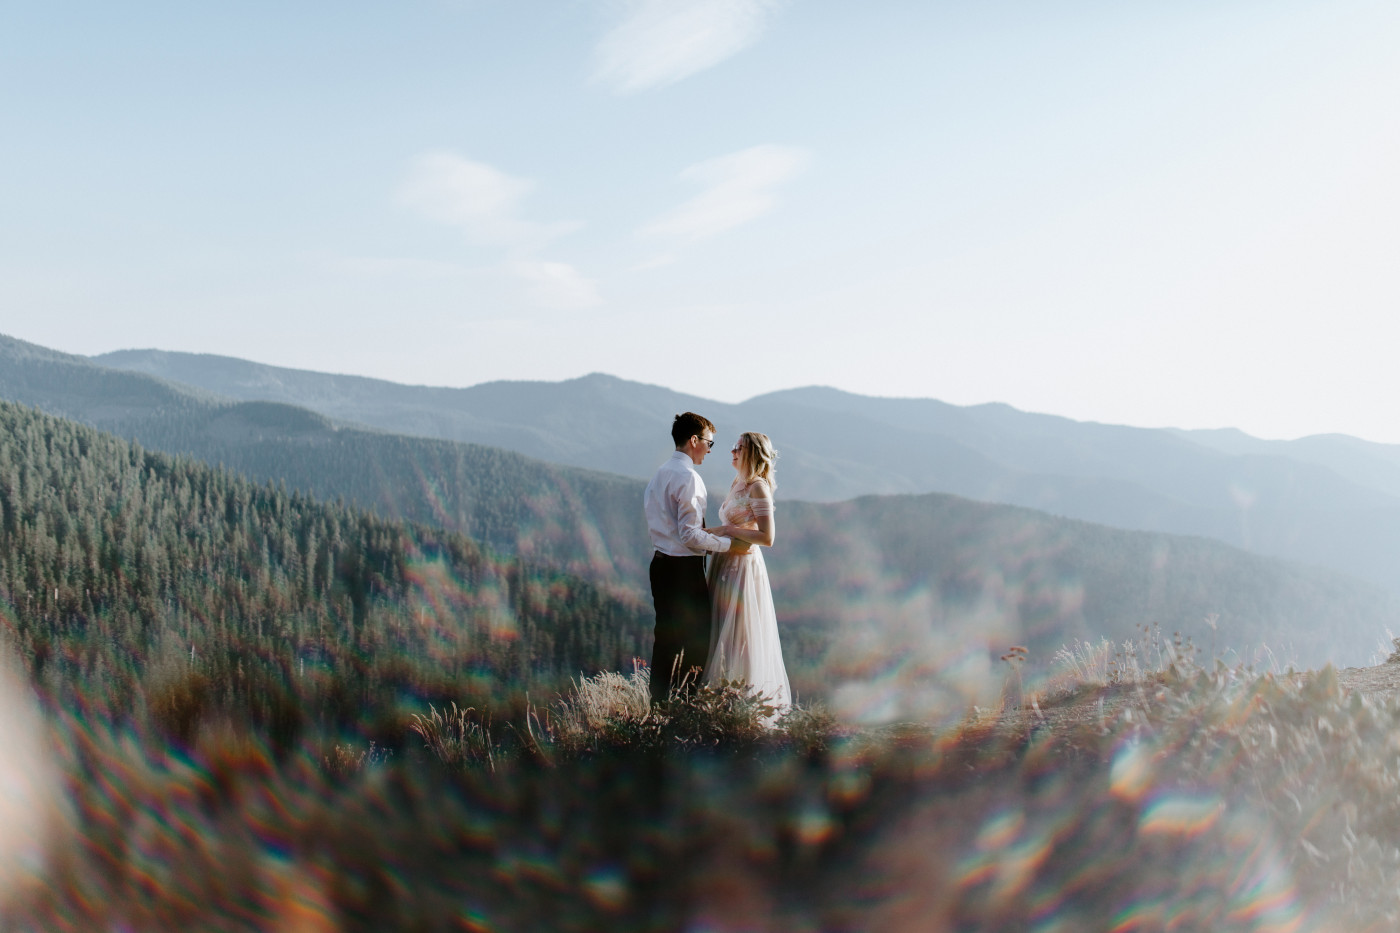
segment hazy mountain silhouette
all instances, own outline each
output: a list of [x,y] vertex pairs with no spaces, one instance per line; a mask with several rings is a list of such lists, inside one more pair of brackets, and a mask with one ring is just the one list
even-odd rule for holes
[[1291,441],[1267,440],[1255,438],[1236,429],[1218,429],[1214,430],[1172,431],[1187,439],[1230,455],[1252,455],[1281,456],[1326,467],[1353,482],[1379,490],[1393,496],[1400,497],[1400,445],[1381,444],[1339,434],[1314,435]]
[[[1333,567],[1400,590],[1400,449],[1333,435],[1290,442],[1260,441],[1238,432],[1189,432],[1098,424],[1024,412],[999,404],[959,407],[934,400],[873,398],[820,387],[785,390],[730,405],[598,374],[561,382],[496,382],[460,389],[406,386],[378,380],[286,369],[225,357],[144,350],[105,354],[97,362],[176,380],[236,398],[281,401],[391,431],[505,447],[547,461],[645,478],[668,453],[669,417],[682,409],[700,410],[719,424],[721,445],[742,430],[764,430],[780,449],[783,496],[826,502],[871,494],[944,492],[989,502],[1015,504],[1114,527],[1202,535],[1264,554]],[[710,485],[724,488],[730,474],[726,456],[715,456],[701,469]]]
[[[782,541],[770,554],[785,643],[809,691],[826,675],[853,661],[928,669],[950,645],[1030,641],[1042,659],[1069,639],[1129,636],[1149,621],[1189,633],[1206,647],[1287,646],[1300,663],[1363,662],[1400,611],[1396,596],[1332,572],[1259,558],[1209,540],[1111,529],[1022,509],[937,494],[869,497],[834,505],[792,501],[781,484]],[[646,599],[645,565],[650,551],[640,514],[641,480],[546,463],[501,449],[372,431],[278,402],[237,402],[139,373],[104,368],[87,360],[0,338],[0,394],[134,438],[148,447],[187,454],[327,499],[342,498],[390,517],[424,521],[469,535],[499,550],[545,560]],[[1218,630],[1206,630],[1204,617],[1219,615]],[[599,382],[626,390],[629,384],[603,378]]]

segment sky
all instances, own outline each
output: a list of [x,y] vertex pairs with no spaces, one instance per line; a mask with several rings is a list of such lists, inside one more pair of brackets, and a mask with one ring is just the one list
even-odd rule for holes
[[1400,371],[1395,352],[1400,291],[1400,5],[1391,0],[1096,2],[832,2],[828,0],[426,0],[219,4],[0,0],[0,332],[74,354],[153,347],[424,384],[463,386],[499,379],[562,380],[598,371],[729,402],[806,384],[967,404],[997,401],[1078,419],[1147,426],[1236,427],[1270,439],[1336,432],[1400,444]]

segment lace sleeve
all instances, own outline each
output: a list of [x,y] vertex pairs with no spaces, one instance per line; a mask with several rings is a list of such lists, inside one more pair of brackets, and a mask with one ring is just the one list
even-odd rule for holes
[[752,512],[756,518],[773,516],[775,507],[772,499],[768,498],[756,498],[750,500],[750,507]]

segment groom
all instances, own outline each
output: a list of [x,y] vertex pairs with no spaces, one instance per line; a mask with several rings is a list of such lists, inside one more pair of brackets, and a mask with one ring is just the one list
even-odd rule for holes
[[703,561],[705,552],[747,551],[750,545],[740,540],[712,535],[704,530],[707,495],[705,484],[695,469],[714,445],[715,425],[701,415],[689,411],[675,416],[671,432],[676,451],[658,470],[645,491],[644,511],[655,552],[649,569],[656,616],[650,683],[652,703],[665,702],[674,683],[694,668],[698,683],[710,646],[710,602]]

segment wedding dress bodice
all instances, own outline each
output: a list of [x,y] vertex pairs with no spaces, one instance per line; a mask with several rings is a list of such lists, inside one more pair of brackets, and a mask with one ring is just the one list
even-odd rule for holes
[[755,499],[747,495],[747,486],[735,481],[719,510],[720,519],[727,524],[746,526],[755,525],[758,515],[771,515],[773,511],[772,499]]

